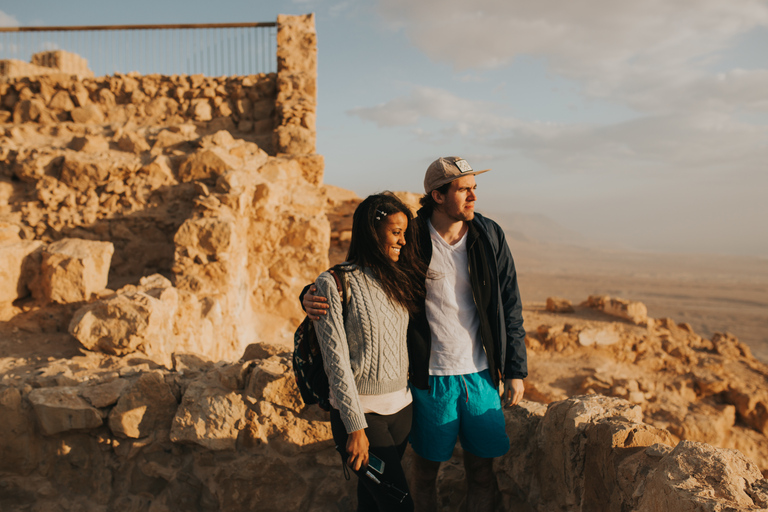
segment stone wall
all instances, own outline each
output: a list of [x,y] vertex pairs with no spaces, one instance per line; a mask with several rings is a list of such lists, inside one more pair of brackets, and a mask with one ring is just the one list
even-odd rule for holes
[[[212,358],[235,359],[250,342],[286,336],[301,314],[295,298],[302,285],[328,267],[329,224],[324,212],[325,196],[321,186],[324,161],[315,151],[316,69],[316,41],[313,15],[278,18],[278,73],[233,77],[117,75],[91,78],[64,73],[0,78],[0,252],[11,264],[0,273],[0,320],[53,303],[82,305],[69,324],[60,325],[88,348],[119,355],[139,350],[169,366],[171,353],[181,350],[198,352]],[[32,63],[54,65],[63,60],[50,55],[36,55]],[[109,257],[103,265],[104,253],[93,242],[107,244]],[[55,244],[67,242],[68,254],[59,255]]]
[[[0,505],[4,511],[52,510],[63,511],[219,511],[282,510],[303,511],[355,511],[355,480],[344,480],[340,459],[334,448],[327,416],[317,406],[303,407],[290,370],[290,354],[268,345],[249,346],[240,362],[216,363],[188,354],[174,356],[172,370],[136,360],[132,365],[94,353],[67,361],[51,361],[33,376],[5,375],[0,388]],[[494,461],[501,511],[635,512],[761,510],[768,508],[768,485],[756,464],[737,451],[689,441],[675,443],[668,431],[643,423],[641,407],[622,399],[595,395],[575,397],[545,405],[527,401],[505,412],[511,451]],[[451,460],[442,465],[438,480],[440,510],[463,510],[466,498],[461,449],[458,445]],[[409,467],[411,455],[407,451],[404,464]]]

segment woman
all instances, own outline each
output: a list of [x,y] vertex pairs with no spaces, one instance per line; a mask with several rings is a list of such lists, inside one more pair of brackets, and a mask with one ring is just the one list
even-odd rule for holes
[[[407,383],[408,362],[406,333],[410,314],[416,312],[416,304],[424,300],[426,268],[417,256],[412,212],[398,199],[389,193],[368,196],[354,212],[350,247],[339,277],[346,280],[346,318],[342,314],[342,305],[334,277],[327,271],[316,280],[317,294],[328,297],[329,312],[314,322],[330,387],[331,425],[334,439],[343,459],[358,475],[358,511],[413,510],[413,505],[400,461],[406,447],[411,424],[411,396]],[[384,462],[383,470],[376,471],[379,460]]]

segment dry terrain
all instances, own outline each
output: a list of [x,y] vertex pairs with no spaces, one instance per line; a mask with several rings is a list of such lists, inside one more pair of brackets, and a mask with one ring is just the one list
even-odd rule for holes
[[768,362],[768,260],[746,257],[639,253],[590,249],[574,246],[540,243],[527,238],[512,235],[509,241],[518,268],[521,291],[524,302],[530,306],[544,302],[548,296],[556,296],[568,299],[577,305],[591,295],[605,295],[643,302],[648,308],[649,316],[655,318],[671,318],[678,322],[688,322],[697,333],[708,338],[716,332],[730,332],[750,347],[756,357],[764,362]]

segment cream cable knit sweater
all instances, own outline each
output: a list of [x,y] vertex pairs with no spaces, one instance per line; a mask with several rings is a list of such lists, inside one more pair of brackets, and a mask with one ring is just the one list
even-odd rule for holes
[[345,273],[348,299],[346,322],[342,325],[342,304],[333,276],[328,272],[321,273],[316,282],[318,294],[328,298],[329,306],[328,314],[320,317],[314,324],[322,352],[325,370],[329,379],[330,391],[339,409],[342,420],[348,433],[367,427],[358,394],[377,395],[397,391],[407,386],[408,358],[406,343],[407,328],[409,317],[406,309],[390,300],[370,271],[354,266],[354,270]]

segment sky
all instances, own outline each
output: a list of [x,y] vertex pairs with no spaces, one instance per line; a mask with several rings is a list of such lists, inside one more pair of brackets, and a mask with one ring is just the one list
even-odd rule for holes
[[768,0],[471,0],[256,0],[180,1],[0,0],[0,26],[29,26],[274,21],[278,14],[315,14],[318,37],[318,79],[317,152],[325,156],[325,182],[365,195],[384,190],[422,191],[424,170],[438,156],[461,155],[476,169],[493,169],[478,177],[478,209],[489,213],[541,215],[588,239],[638,251],[750,255],[768,259],[768,19]]

